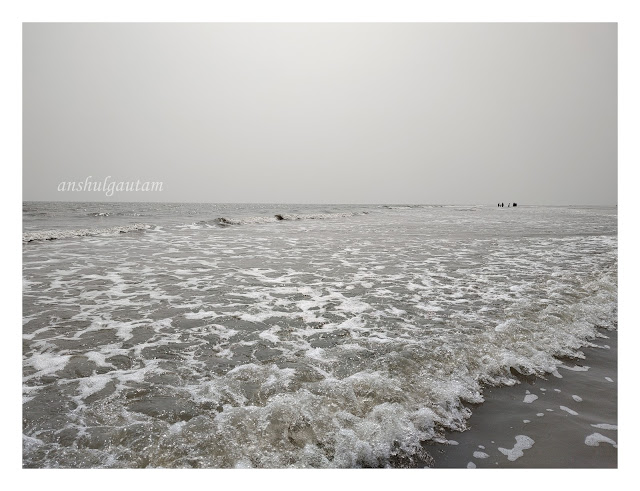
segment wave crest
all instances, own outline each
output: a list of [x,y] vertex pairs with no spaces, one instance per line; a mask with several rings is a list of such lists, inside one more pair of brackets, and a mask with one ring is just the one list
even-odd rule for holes
[[308,214],[276,214],[272,216],[256,216],[233,218],[219,217],[209,220],[203,220],[187,225],[181,227],[195,228],[206,227],[227,227],[233,225],[263,224],[281,221],[315,220],[319,220],[337,218],[343,218],[369,214],[369,212],[364,211],[362,212],[328,213]]
[[26,232],[22,234],[22,239],[23,243],[35,241],[54,240],[68,238],[91,236],[112,235],[146,229],[150,227],[146,224],[139,223],[128,225],[97,229],[67,229],[38,231]]

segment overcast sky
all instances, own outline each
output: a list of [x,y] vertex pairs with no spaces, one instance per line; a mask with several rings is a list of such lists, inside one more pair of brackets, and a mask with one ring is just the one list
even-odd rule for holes
[[[435,203],[608,204],[617,204],[617,24],[23,24],[23,200],[64,200],[340,203]],[[162,193],[74,193],[57,191],[61,181],[103,181],[108,175],[112,181],[162,181]]]

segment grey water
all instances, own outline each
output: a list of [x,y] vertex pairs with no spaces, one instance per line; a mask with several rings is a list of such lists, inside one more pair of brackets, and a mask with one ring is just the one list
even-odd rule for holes
[[439,440],[445,432],[464,429],[471,412],[469,405],[483,402],[483,387],[516,383],[516,374],[542,375],[554,372],[565,356],[581,358],[583,347],[592,346],[599,329],[617,328],[617,208],[597,207],[386,205],[281,205],[24,202],[23,207],[23,461],[24,467],[209,467],[411,467],[427,460],[422,442]]

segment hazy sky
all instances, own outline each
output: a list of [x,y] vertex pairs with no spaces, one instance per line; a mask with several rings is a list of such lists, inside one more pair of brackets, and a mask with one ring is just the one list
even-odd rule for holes
[[[23,24],[23,200],[66,200],[343,203],[436,203],[617,204],[617,28],[616,24]],[[112,181],[160,181],[164,191],[157,193],[74,193],[57,191],[61,181],[102,181],[109,175]]]

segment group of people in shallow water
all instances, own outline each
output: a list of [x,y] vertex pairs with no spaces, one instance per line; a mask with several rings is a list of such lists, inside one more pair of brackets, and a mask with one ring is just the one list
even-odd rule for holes
[[[504,207],[504,203],[498,203],[498,207]],[[513,205],[513,207],[516,207],[517,205],[518,204],[514,202]],[[511,207],[511,203],[508,203],[508,207]]]

